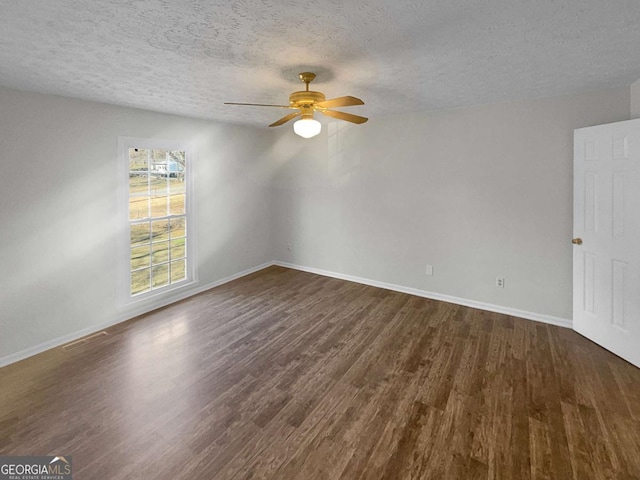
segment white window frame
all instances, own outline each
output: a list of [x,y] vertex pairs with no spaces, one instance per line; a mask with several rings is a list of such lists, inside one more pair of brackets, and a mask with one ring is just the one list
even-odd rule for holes
[[[194,174],[193,169],[195,153],[193,147],[185,142],[151,138],[123,137],[118,137],[118,246],[117,251],[118,279],[117,286],[118,304],[122,306],[130,305],[160,297],[186,289],[197,282],[196,259],[195,223],[193,182]],[[165,150],[176,150],[185,152],[185,207],[187,248],[186,259],[186,278],[182,281],[142,293],[131,295],[130,240],[129,195],[129,148]]]

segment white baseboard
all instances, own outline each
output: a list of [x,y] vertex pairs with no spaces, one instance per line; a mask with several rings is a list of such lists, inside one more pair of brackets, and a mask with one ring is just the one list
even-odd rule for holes
[[368,279],[279,261],[272,261],[257,266],[205,285],[199,285],[192,289],[182,291],[169,297],[163,297],[151,304],[146,303],[140,307],[136,306],[119,315],[110,321],[68,334],[6,356],[0,357],[0,368],[100,331],[149,312],[203,292],[274,265],[367,285],[408,294],[484,310],[522,318],[572,329],[572,320],[471,300],[452,296]]
[[268,267],[274,265],[274,262],[268,262],[205,285],[198,285],[194,288],[177,292],[173,295],[166,297],[158,297],[155,302],[151,303],[146,302],[141,306],[134,306],[119,314],[112,320],[53,339],[34,346],[6,356],[0,357],[0,368],[65,344],[100,331],[170,304],[198,294]]
[[368,279],[309,267],[302,266],[284,262],[277,261],[272,264],[284,267],[325,276],[349,281],[394,291],[469,307],[522,318],[567,328],[572,328],[573,320],[538,313],[525,311],[509,307],[491,304],[423,290]]

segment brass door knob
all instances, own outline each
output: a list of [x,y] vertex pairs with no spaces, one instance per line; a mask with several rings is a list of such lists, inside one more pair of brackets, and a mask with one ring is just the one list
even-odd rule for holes
[[574,238],[573,240],[572,238],[572,243],[576,245],[582,245],[583,242],[581,238]]

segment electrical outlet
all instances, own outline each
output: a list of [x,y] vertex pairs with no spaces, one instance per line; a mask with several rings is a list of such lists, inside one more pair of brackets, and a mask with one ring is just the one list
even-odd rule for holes
[[504,288],[505,284],[505,278],[503,277],[496,277],[496,284],[495,284],[497,288]]
[[425,274],[428,276],[432,276],[433,274],[433,266],[428,264],[426,266]]
[[291,244],[287,244],[287,249],[290,253],[291,249]]

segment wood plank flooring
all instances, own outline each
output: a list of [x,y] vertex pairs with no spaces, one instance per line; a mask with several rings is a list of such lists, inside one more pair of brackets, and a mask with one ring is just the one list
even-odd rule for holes
[[640,479],[640,370],[566,329],[277,267],[272,267],[108,330],[108,334],[65,350],[58,348],[0,370],[0,455],[72,455],[76,479],[381,479],[574,479]]

